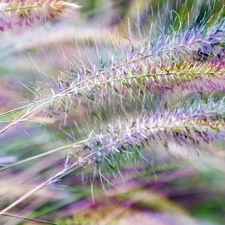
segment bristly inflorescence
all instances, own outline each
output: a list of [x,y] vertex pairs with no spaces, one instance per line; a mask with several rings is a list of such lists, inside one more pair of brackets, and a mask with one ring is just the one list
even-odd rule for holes
[[81,166],[91,165],[91,168],[96,168],[96,173],[101,167],[103,172],[107,166],[114,171],[133,159],[138,159],[137,155],[145,156],[148,151],[147,149],[153,150],[155,145],[161,143],[163,147],[168,148],[168,143],[171,141],[183,146],[190,145],[197,145],[203,142],[210,143],[217,139],[223,139],[225,135],[225,114],[224,99],[218,101],[212,100],[210,104],[204,103],[200,101],[190,102],[188,106],[175,109],[159,110],[153,113],[142,115],[138,117],[125,119],[123,118],[119,118],[113,122],[104,126],[98,131],[97,130],[91,135],[92,137],[90,140],[76,148],[75,153],[82,162]]
[[[93,130],[88,134],[89,138],[84,140],[73,143],[69,146],[70,150],[73,145],[74,151],[71,151],[71,155],[67,157],[64,166],[64,170],[55,175],[52,179],[60,179],[73,171],[83,167],[86,171],[90,170],[93,177],[103,176],[107,173],[116,172],[122,168],[131,166],[131,164],[141,159],[150,164],[149,157],[155,148],[155,145],[160,143],[165,149],[169,148],[168,143],[173,142],[181,146],[185,146],[198,145],[203,142],[210,143],[214,141],[225,137],[225,112],[224,99],[216,100],[210,96],[210,104],[204,103],[204,101],[198,100],[193,102],[192,100],[186,105],[179,108],[165,110],[139,116],[140,117],[126,119],[122,118],[118,118],[111,123],[107,124],[102,124],[101,129],[97,129]],[[68,163],[70,158],[73,158],[70,163]]]
[[[224,82],[225,77],[224,74],[224,69],[210,63],[188,62],[184,62],[168,64],[167,62],[157,65],[149,64],[145,62],[138,62],[134,65],[124,65],[123,67],[116,69],[109,69],[109,71],[101,72],[95,71],[93,70],[90,77],[86,74],[82,73],[73,74],[79,79],[72,81],[68,87],[68,80],[60,79],[59,82],[59,88],[62,94],[72,94],[80,96],[85,96],[96,95],[97,98],[103,97],[111,92],[115,92],[119,93],[122,88],[121,94],[125,95],[125,92],[135,87],[140,91],[144,91],[146,89],[153,93],[157,90],[161,91],[164,90],[172,90],[175,88],[181,87],[181,89],[188,89],[200,91],[205,89],[214,90],[225,89]],[[66,82],[67,86],[65,86]]]
[[[116,42],[99,43],[95,38],[90,41],[86,37],[77,42],[74,58],[68,60],[63,45],[61,53],[66,63],[66,70],[62,69],[56,76],[46,72],[43,83],[36,80],[37,88],[28,84],[23,84],[35,99],[30,100],[31,95],[27,95],[28,104],[0,115],[4,127],[0,131],[0,135],[13,126],[29,122],[42,122],[47,128],[45,132],[55,135],[50,142],[50,149],[55,142],[57,146],[51,150],[43,149],[43,152],[30,156],[25,155],[17,162],[0,169],[3,170],[30,162],[46,156],[64,154],[64,151],[70,151],[63,163],[57,159],[53,163],[61,170],[50,177],[4,209],[1,214],[11,209],[42,188],[58,182],[69,173],[84,173],[81,179],[90,178],[94,180],[103,179],[111,185],[119,176],[125,174],[127,168],[138,171],[147,169],[150,164],[158,163],[157,158],[166,152],[173,153],[171,146],[186,148],[187,152],[198,149],[211,149],[215,140],[223,141],[225,136],[225,65],[224,61],[225,49],[225,19],[212,17],[209,21],[202,20],[194,25],[189,24],[185,29],[182,25],[182,18],[174,10],[167,14],[176,14],[180,24],[179,28],[171,26],[171,30],[158,27],[145,34],[139,27],[137,33],[130,30],[128,36],[129,44],[124,47],[124,37],[120,35]],[[0,4],[0,32],[11,31],[16,33],[22,30],[58,20],[66,10],[76,9],[78,5],[56,0],[2,0]],[[171,158],[164,157],[159,160],[161,164],[167,163]],[[47,169],[40,168],[41,179],[45,174]],[[115,38],[111,28],[109,37]],[[46,49],[42,46],[45,54],[48,58]],[[46,115],[54,118],[45,118]],[[119,45],[122,39],[123,45]],[[49,78],[50,83],[46,82]]]
[[[224,59],[223,60],[225,24],[224,18],[213,23],[208,28],[205,23],[198,27],[175,31],[171,33],[157,33],[155,36],[151,35],[151,39],[145,39],[144,43],[140,44],[131,43],[131,45],[126,47],[121,47],[115,44],[113,49],[106,55],[102,56],[100,46],[97,52],[97,57],[91,61],[88,57],[87,61],[71,65],[69,71],[63,71],[59,77],[54,88],[51,88],[49,96],[37,97],[30,106],[38,112],[44,108],[57,114],[63,114],[63,112],[70,114],[73,108],[77,109],[81,106],[89,105],[89,109],[100,104],[98,103],[114,106],[112,107],[122,106],[131,99],[141,99],[145,92],[154,95],[165,94],[165,91],[171,91],[174,93],[186,90],[193,92],[203,91],[212,92],[219,90],[225,90]],[[56,3],[50,1],[49,4]]]
[[44,24],[48,22],[53,22],[59,20],[63,13],[64,17],[65,16],[64,12],[67,11],[67,15],[69,16],[68,11],[79,7],[76,4],[64,2],[65,1],[51,0],[4,0],[0,2],[0,31],[7,31],[17,32],[27,28],[32,28],[38,25]]
[[135,86],[141,91],[147,89],[154,93],[157,88],[159,91],[168,90],[174,90],[174,88],[181,87],[181,90],[185,89],[199,91],[208,90],[212,91],[217,90],[224,90],[224,70],[223,49],[224,38],[223,40],[225,22],[222,20],[217,23],[212,25],[206,33],[204,24],[198,28],[194,28],[183,31],[178,31],[171,34],[162,34],[146,42],[142,45],[136,47],[132,44],[131,48],[114,49],[115,53],[112,53],[113,57],[107,57],[104,60],[104,66],[90,62],[90,68],[85,65],[75,65],[72,71],[64,73],[59,79],[59,91],[63,94],[76,94],[93,100],[95,96],[99,98],[104,98],[104,95],[108,95],[114,91],[121,94]]

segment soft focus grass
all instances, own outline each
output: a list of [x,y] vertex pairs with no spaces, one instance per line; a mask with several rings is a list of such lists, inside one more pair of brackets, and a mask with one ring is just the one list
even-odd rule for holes
[[[131,164],[128,159],[119,163],[121,170],[117,173],[113,172],[115,168],[110,164],[105,170],[110,173],[93,175],[94,168],[79,168],[64,177],[45,187],[11,209],[9,213],[55,222],[60,225],[81,224],[213,224],[222,224],[225,220],[224,204],[223,199],[225,195],[224,180],[225,176],[224,165],[224,140],[218,140],[212,144],[203,144],[195,148],[191,147],[186,149],[178,145],[171,144],[173,151],[165,150],[161,144],[154,145],[152,151],[145,155],[136,154]],[[183,7],[183,1],[134,1],[81,0],[76,3],[82,6],[79,16],[60,24],[52,24],[46,29],[37,29],[30,39],[25,35],[10,37],[14,42],[9,42],[6,37],[1,45],[0,78],[1,82],[0,105],[0,113],[4,113],[26,104],[41,96],[49,96],[63,73],[70,73],[72,65],[92,62],[101,65],[107,62],[112,50],[118,42],[124,49],[131,44],[135,49],[143,40],[137,39],[148,33],[149,23],[153,23],[161,30],[175,31],[187,27],[188,23],[194,25],[201,22],[202,17],[206,19],[218,14],[223,5],[223,1],[217,1],[212,12],[207,4],[214,1],[190,1]],[[95,105],[91,103],[76,109],[72,109],[66,121],[64,115],[58,115],[58,111],[49,109],[42,110],[30,120],[18,124],[3,132],[0,136],[0,157],[2,168],[29,158],[69,144],[81,139],[88,140],[87,130],[94,128],[101,128],[104,124],[118,120],[118,114],[125,119],[127,111],[129,116],[138,115],[140,106],[156,112],[159,101],[166,99],[165,108],[170,104],[178,102],[179,97],[186,99],[185,93],[162,95],[151,96],[148,92],[143,99],[131,99],[126,109],[126,113],[120,108],[113,110],[107,105]],[[72,163],[77,156],[73,146],[63,150],[13,166],[1,171],[0,194],[1,209],[5,208],[14,201],[63,169],[68,155],[72,155]],[[24,220],[1,216],[1,224],[39,224],[36,222],[28,222]],[[14,112],[8,116],[1,119],[0,129],[4,129],[7,122],[17,117],[20,112]],[[216,92],[218,100],[224,98],[224,91]],[[150,19],[146,15],[146,4],[149,5]],[[96,57],[97,53],[102,56],[102,62]],[[161,13],[161,21],[157,15]],[[220,16],[225,16],[223,11]],[[204,96],[204,92],[198,95]],[[170,11],[173,16],[171,20]]]

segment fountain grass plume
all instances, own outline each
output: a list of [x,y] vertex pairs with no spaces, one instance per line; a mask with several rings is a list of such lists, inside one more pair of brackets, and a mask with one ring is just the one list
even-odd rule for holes
[[[156,94],[163,94],[167,91],[176,92],[186,90],[193,92],[202,91],[212,92],[225,89],[224,78],[224,59],[223,61],[225,22],[223,18],[210,25],[210,27],[206,27],[207,22],[198,27],[175,31],[167,34],[157,34],[149,40],[147,40],[137,45],[131,42],[129,46],[118,48],[119,43],[107,54],[104,53],[104,57],[99,53],[100,47],[97,51],[97,56],[95,60],[85,62],[71,64],[69,69],[62,72],[52,86],[48,95],[43,95],[39,93],[32,102],[19,109],[21,110],[26,109],[17,119],[1,130],[1,133],[21,121],[27,121],[38,112],[42,110],[48,111],[48,115],[55,114],[70,114],[71,109],[75,108],[75,111],[81,105],[90,109],[95,105],[102,105],[112,102],[112,106],[122,106],[127,99],[142,98],[143,93],[149,92],[153,95]],[[33,113],[24,112],[28,110]],[[7,113],[0,117],[4,117]],[[46,91],[49,88],[45,87]]]
[[[33,160],[68,149],[75,149],[71,153],[74,157],[75,161],[80,162],[80,165],[87,161],[82,158],[88,159],[88,164],[93,170],[93,166],[104,166],[104,163],[99,161],[104,160],[109,163],[111,158],[114,154],[118,154],[117,160],[121,162],[123,157],[131,157],[136,152],[147,152],[146,147],[150,146],[151,152],[153,149],[155,144],[160,143],[166,148],[168,148],[167,144],[170,140],[183,146],[199,144],[203,142],[210,143],[215,140],[223,138],[225,134],[224,126],[225,110],[224,98],[216,100],[214,96],[206,97],[207,101],[202,99],[197,96],[192,96],[185,104],[172,107],[165,106],[165,104],[156,111],[155,112],[143,113],[139,116],[130,116],[129,118],[119,117],[112,122],[102,124],[93,128],[90,126],[85,129],[81,135],[85,138],[69,144],[26,159],[0,169],[0,170],[4,170],[13,166]],[[127,163],[130,163],[128,159]]]
[[[154,113],[147,115],[142,115],[136,118],[119,118],[111,123],[104,125],[102,124],[101,129],[97,129],[93,130],[89,133],[89,137],[85,140],[78,141],[67,146],[69,148],[74,148],[71,152],[72,157],[72,161],[67,160],[63,169],[50,178],[31,190],[0,212],[2,215],[32,195],[37,191],[64,177],[69,174],[82,168],[86,171],[90,171],[95,178],[99,177],[110,183],[106,175],[117,172],[122,168],[130,167],[132,162],[137,161],[140,157],[148,162],[148,154],[153,151],[156,143],[161,144],[166,149],[168,149],[168,142],[172,141],[182,146],[189,146],[201,144],[201,142],[210,143],[218,139],[223,139],[225,135],[225,122],[224,118],[225,112],[224,99],[216,101],[212,98],[212,102],[209,104],[197,101],[193,103],[192,100],[186,108],[181,107],[176,109],[169,109],[162,111],[160,110]],[[42,157],[66,149],[65,145],[64,147],[53,150],[27,159],[13,165],[7,166],[1,170]]]
[[[34,92],[28,85],[22,85],[35,96],[32,100],[28,99],[23,106],[1,114],[0,118],[6,125],[0,130],[0,134],[21,123],[37,122],[37,117],[53,117],[60,135],[60,146],[54,148],[21,160],[13,164],[2,167],[0,171],[15,167],[37,159],[55,154],[61,151],[70,151],[63,166],[59,160],[51,166],[58,171],[3,209],[0,214],[6,216],[6,212],[33,195],[36,191],[49,186],[73,172],[77,174],[84,173],[87,179],[104,181],[111,185],[123,169],[135,168],[140,162],[143,167],[155,159],[152,155],[163,150],[169,150],[171,142],[190,150],[198,146],[210,144],[217,140],[223,141],[225,134],[225,111],[224,96],[225,84],[224,55],[225,19],[218,19],[209,24],[205,21],[197,26],[168,31],[158,29],[147,37],[142,34],[142,42],[136,42],[132,37],[132,33],[128,39],[130,43],[124,47],[114,43],[112,49],[108,51],[108,46],[97,42],[93,58],[87,49],[86,59],[75,55],[76,62],[72,63],[65,69],[59,72],[57,78],[48,77],[52,83],[41,84]],[[0,25],[0,30],[4,31],[13,27],[22,28],[39,22],[56,21],[64,8],[70,7],[71,3],[53,0],[45,1],[17,1],[4,1],[0,12],[7,15]],[[157,101],[147,101],[157,95]],[[106,120],[102,115],[101,109],[104,108]],[[214,96],[220,91],[221,95],[218,99]],[[92,43],[84,47],[93,49]],[[178,101],[170,101],[171,96]],[[187,95],[182,99],[181,92]],[[60,120],[61,115],[63,119],[63,126]],[[114,112],[115,107],[119,114]],[[141,106],[147,104],[146,108]],[[198,97],[204,95],[204,98]],[[64,137],[67,141],[66,145]]]
[[20,32],[25,29],[35,27],[35,26],[44,24],[48,22],[54,22],[58,20],[62,15],[70,15],[68,12],[64,14],[63,13],[70,10],[76,9],[79,7],[75,4],[62,1],[54,0],[3,0],[0,4],[1,21],[0,22],[0,31],[4,32],[5,31]]

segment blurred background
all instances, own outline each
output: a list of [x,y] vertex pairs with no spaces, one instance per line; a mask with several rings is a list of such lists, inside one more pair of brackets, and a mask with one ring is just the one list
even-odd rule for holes
[[[59,102],[40,109],[33,116],[31,107],[28,120],[21,118],[19,113],[26,113],[27,107],[31,102],[40,100],[56,92],[59,81],[63,79],[65,83],[69,73],[73,71],[78,65],[88,65],[95,64],[97,68],[113,54],[115,56],[131,45],[137,47],[160,33],[167,35],[173,32],[197,27],[205,20],[209,20],[207,27],[216,18],[224,16],[224,1],[161,0],[78,0],[73,2],[83,7],[73,11],[71,18],[62,18],[34,29],[31,33],[2,33],[0,45],[0,116],[1,120],[0,127],[0,165],[3,170],[0,173],[0,207],[3,209],[40,184],[63,169],[66,164],[70,165],[76,157],[73,146],[62,148],[73,142],[87,138],[89,130],[96,126],[96,114],[100,115],[103,122],[111,121],[113,117],[107,108],[87,109],[83,106],[78,110],[74,109],[66,116],[57,111]],[[154,151],[150,151],[143,159],[140,155],[131,163],[121,162],[121,172],[114,174],[93,176],[91,169],[80,168],[59,180],[55,180],[10,210],[9,213],[26,217],[48,221],[53,221],[60,225],[97,224],[185,225],[221,225],[225,223],[225,162],[224,140],[219,140],[212,144],[203,144],[194,148],[188,149],[171,142],[169,146],[169,151],[165,151],[161,146],[154,146]],[[1,224],[13,225],[20,224],[32,225],[41,223],[2,215],[0,219]],[[61,151],[28,161],[22,161],[32,157],[62,147]],[[148,102],[152,108],[156,107],[158,95]],[[18,164],[12,167],[4,168],[13,164]],[[139,113],[136,107],[133,113]],[[11,120],[17,121],[11,126]],[[15,120],[20,117],[20,121]]]

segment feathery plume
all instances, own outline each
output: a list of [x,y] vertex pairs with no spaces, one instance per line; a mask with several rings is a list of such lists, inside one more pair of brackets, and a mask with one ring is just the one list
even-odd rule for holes
[[[54,22],[61,18],[62,15],[66,15],[71,10],[79,8],[80,7],[73,3],[68,3],[63,1],[53,0],[3,0],[0,4],[0,17],[1,15],[0,24],[0,31],[10,30],[13,32],[17,31],[21,31],[21,29],[35,27],[35,26],[44,24],[48,22]],[[63,12],[67,11],[67,13]]]

